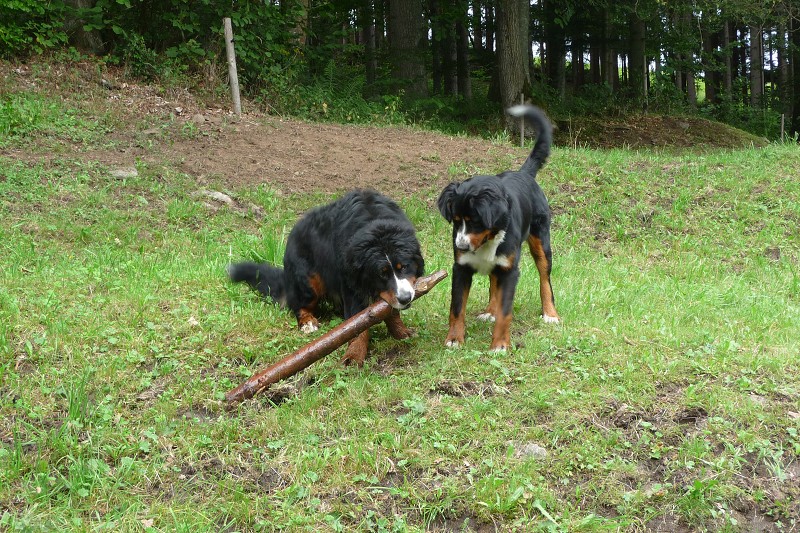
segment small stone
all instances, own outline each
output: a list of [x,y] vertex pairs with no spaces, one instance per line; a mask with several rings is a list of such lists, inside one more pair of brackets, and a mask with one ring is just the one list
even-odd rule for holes
[[118,168],[120,169],[115,169],[110,172],[111,176],[118,179],[126,179],[133,178],[138,176],[138,171],[134,168]]
[[528,442],[515,447],[515,456],[521,458],[533,458],[538,460],[542,460],[546,458],[548,454],[547,450],[543,447],[533,442]]

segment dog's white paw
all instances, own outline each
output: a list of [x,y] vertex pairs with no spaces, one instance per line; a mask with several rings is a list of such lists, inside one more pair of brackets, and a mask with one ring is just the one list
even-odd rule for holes
[[445,346],[449,348],[457,348],[461,346],[461,342],[460,344],[457,340],[448,340],[445,342]]
[[300,327],[301,331],[306,334],[315,332],[319,329],[317,325],[313,323],[309,322],[307,322]]
[[559,323],[561,319],[557,316],[552,316],[544,314],[543,313],[542,318],[545,323]]
[[492,313],[486,312],[478,315],[477,318],[478,320],[486,322],[495,322],[496,318],[495,317]]

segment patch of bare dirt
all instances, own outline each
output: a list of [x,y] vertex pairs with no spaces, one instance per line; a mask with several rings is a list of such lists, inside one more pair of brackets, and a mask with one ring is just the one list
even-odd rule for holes
[[[78,151],[82,160],[95,161],[112,168],[128,168],[138,161],[171,166],[196,177],[199,182],[236,188],[265,183],[286,193],[337,192],[359,187],[370,187],[399,196],[439,187],[476,171],[498,171],[519,166],[527,154],[527,150],[509,145],[499,146],[481,138],[454,137],[407,127],[377,127],[305,122],[261,114],[245,101],[246,114],[238,118],[227,110],[227,104],[189,91],[184,87],[159,87],[126,79],[120,69],[86,62],[68,64],[0,64],[0,91],[34,91],[61,96],[67,103],[116,125],[103,137],[107,148],[88,147],[75,140],[46,138],[33,149],[0,149],[1,156],[46,164]],[[556,132],[556,145],[599,147],[739,147],[764,141],[723,125],[692,117],[682,118],[642,115],[622,118],[585,118],[558,122]]]
[[382,191],[403,194],[441,185],[450,179],[449,168],[454,165],[471,165],[477,167],[491,167],[497,159],[493,152],[522,159],[526,153],[520,149],[499,148],[484,140],[450,137],[441,134],[400,127],[381,127],[307,123],[288,119],[267,118],[256,120],[246,118],[232,128],[211,137],[176,143],[163,155],[180,162],[179,169],[202,178],[217,178],[234,187],[266,183],[284,192],[340,191],[358,187],[371,187]]

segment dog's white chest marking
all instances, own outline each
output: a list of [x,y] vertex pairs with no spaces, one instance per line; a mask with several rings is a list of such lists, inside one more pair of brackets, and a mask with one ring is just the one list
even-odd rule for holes
[[492,240],[487,242],[475,251],[468,251],[461,254],[458,258],[458,264],[471,267],[481,274],[485,275],[490,273],[495,267],[510,268],[512,265],[512,260],[508,256],[500,255],[496,255],[497,248],[503,241],[505,237],[505,231],[500,231]]

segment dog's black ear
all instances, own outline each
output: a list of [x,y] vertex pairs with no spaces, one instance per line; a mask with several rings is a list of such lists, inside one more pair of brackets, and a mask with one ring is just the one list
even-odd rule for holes
[[425,269],[424,260],[420,252],[416,251],[413,257],[414,262],[416,266],[415,276],[420,277],[424,275]]
[[458,185],[458,183],[453,182],[446,186],[441,193],[438,199],[437,204],[439,210],[442,215],[448,222],[452,222],[454,214],[453,207],[453,203]]
[[485,189],[471,199],[472,206],[475,210],[486,228],[503,229],[507,226],[508,220],[508,210],[509,206],[508,201],[500,192],[492,189]]

